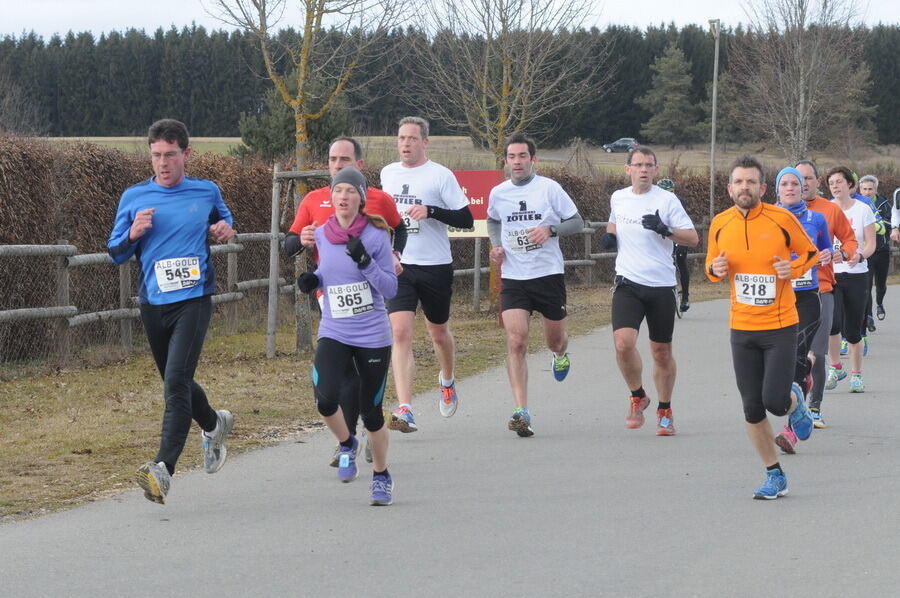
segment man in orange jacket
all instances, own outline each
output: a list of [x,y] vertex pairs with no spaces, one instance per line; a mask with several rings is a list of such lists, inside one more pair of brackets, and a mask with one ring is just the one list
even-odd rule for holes
[[[800,440],[808,439],[814,426],[799,385],[793,382],[798,318],[791,281],[811,268],[817,261],[819,252],[797,219],[788,210],[760,202],[765,190],[763,167],[756,159],[746,156],[737,160],[732,167],[728,191],[735,205],[716,216],[710,225],[706,263],[706,274],[714,283],[728,278],[731,298],[730,319],[732,356],[737,385],[742,399],[747,432],[767,470],[766,482],[753,494],[756,499],[775,499],[788,493],[787,479],[776,456],[773,430],[766,416],[767,411],[777,416],[789,415],[790,426]],[[791,252],[798,256],[791,261]]]

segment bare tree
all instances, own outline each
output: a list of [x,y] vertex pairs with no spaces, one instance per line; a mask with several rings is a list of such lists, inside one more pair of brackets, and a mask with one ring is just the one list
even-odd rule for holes
[[299,39],[291,40],[275,29],[285,15],[288,0],[207,0],[210,12],[222,21],[253,35],[258,40],[268,77],[285,103],[293,110],[295,127],[295,157],[297,170],[305,168],[308,156],[308,124],[326,114],[338,97],[350,91],[353,74],[360,72],[366,73],[366,83],[376,74],[366,68],[382,59],[386,50],[380,44],[389,28],[402,22],[403,0],[296,0],[296,8],[300,11]]
[[812,144],[837,131],[846,131],[848,123],[839,121],[864,112],[852,107],[863,103],[859,77],[853,75],[861,69],[863,52],[862,41],[853,27],[857,14],[856,0],[753,0],[744,8],[752,22],[746,36],[736,41],[730,54],[732,81],[741,89],[737,96],[745,126],[756,130],[779,145],[786,157],[795,160],[806,157]]
[[470,135],[475,143],[492,150],[500,163],[502,159],[504,138],[519,129],[539,138],[554,129],[554,113],[602,94],[608,85],[607,53],[604,48],[590,48],[577,37],[577,30],[590,18],[595,3],[590,0],[434,0],[423,15],[427,36],[416,43],[415,54],[420,72],[412,83],[411,98],[431,118]]
[[0,134],[9,134],[34,135],[43,133],[43,124],[37,104],[32,101],[21,87],[5,74],[0,74]]

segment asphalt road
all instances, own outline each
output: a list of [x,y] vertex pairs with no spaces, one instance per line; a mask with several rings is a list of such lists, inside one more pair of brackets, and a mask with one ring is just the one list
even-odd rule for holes
[[[765,474],[744,432],[740,401],[733,378],[724,301],[695,304],[676,327],[674,348],[679,370],[673,406],[678,436],[656,438],[651,421],[638,431],[623,428],[628,394],[616,366],[608,327],[571,342],[572,372],[562,384],[553,381],[546,352],[529,359],[534,438],[521,439],[505,428],[513,406],[502,365],[459,383],[460,409],[451,420],[439,417],[436,393],[415,399],[419,433],[392,436],[390,468],[395,481],[395,505],[383,509],[369,506],[369,473],[350,484],[341,484],[327,462],[335,442],[327,432],[234,458],[215,476],[199,472],[176,476],[166,506],[148,503],[137,489],[104,501],[37,519],[0,525],[0,592],[4,596],[426,596],[816,596],[900,596],[900,397],[896,383],[900,352],[900,287],[891,287],[885,303],[889,318],[878,324],[864,367],[866,394],[849,395],[847,382],[826,394],[822,413],[829,426],[798,447],[799,455],[782,457],[791,494],[774,502],[750,499]],[[647,356],[646,333],[642,332],[642,353]]]

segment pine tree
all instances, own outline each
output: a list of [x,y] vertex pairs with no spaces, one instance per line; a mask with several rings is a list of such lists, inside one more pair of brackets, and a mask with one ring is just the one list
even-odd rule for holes
[[651,118],[641,125],[641,134],[653,142],[674,146],[679,143],[691,143],[697,139],[697,125],[700,119],[699,109],[690,99],[692,83],[690,72],[690,63],[686,60],[683,51],[674,43],[670,43],[663,55],[656,59],[651,67],[653,73],[652,86],[647,94],[637,100],[640,106],[652,114]]

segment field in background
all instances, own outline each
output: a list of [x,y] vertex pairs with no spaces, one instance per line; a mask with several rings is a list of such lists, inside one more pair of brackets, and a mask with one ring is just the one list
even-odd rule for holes
[[[474,148],[469,138],[461,136],[431,136],[428,152],[432,159],[452,169],[463,170],[495,169],[494,157],[489,151]],[[608,174],[620,174],[626,157],[624,153],[607,153],[600,148],[584,144],[577,148],[537,149],[540,162],[559,166],[566,165],[582,171],[585,163],[601,172]],[[862,174],[871,171],[882,173],[900,171],[900,146],[891,145],[860,149],[854,161],[823,153],[814,154],[813,159],[825,167],[841,164],[848,164]],[[692,148],[653,147],[665,175],[672,166],[696,174],[702,174],[709,169],[709,147],[698,143]],[[737,157],[744,154],[756,155],[767,166],[777,171],[786,162],[779,152],[756,144],[743,146],[729,145],[718,145],[716,160],[717,169],[724,169]],[[396,160],[395,136],[359,136],[359,140],[364,147],[367,164],[376,167]],[[145,152],[146,140],[142,137],[83,137],[79,138],[48,138],[53,142],[67,142],[86,141],[128,152]],[[197,153],[213,153],[227,155],[229,150],[241,144],[240,137],[197,137],[191,139],[191,145]]]

